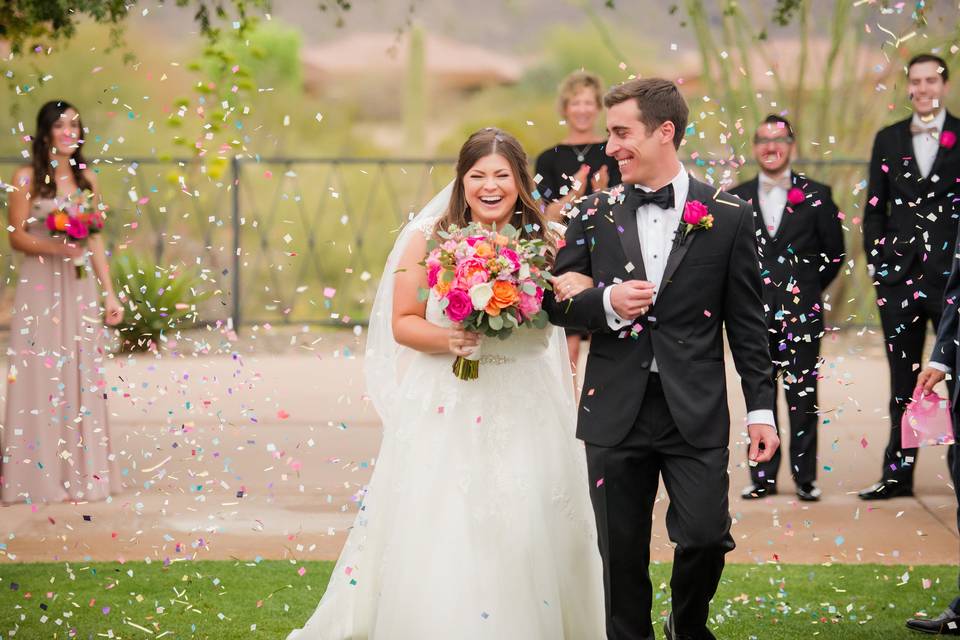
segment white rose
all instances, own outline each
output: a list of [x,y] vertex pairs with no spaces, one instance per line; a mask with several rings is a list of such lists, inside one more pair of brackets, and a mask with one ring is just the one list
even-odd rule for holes
[[481,283],[473,286],[469,289],[469,295],[472,303],[475,310],[484,310],[493,295],[492,285],[489,283]]

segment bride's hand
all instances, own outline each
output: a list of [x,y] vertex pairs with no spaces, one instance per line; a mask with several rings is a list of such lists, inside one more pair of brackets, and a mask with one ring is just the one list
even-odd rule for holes
[[455,355],[465,357],[473,353],[479,345],[481,336],[477,333],[460,329],[454,329],[450,331],[448,339],[448,347],[450,352]]
[[570,299],[585,290],[593,287],[594,283],[591,277],[575,272],[568,272],[551,278],[551,284],[553,288],[556,300],[560,302]]

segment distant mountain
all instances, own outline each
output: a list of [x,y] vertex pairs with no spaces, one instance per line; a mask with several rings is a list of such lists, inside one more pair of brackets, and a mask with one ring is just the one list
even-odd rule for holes
[[[583,4],[609,28],[615,27],[618,33],[635,31],[635,38],[679,44],[681,48],[695,44],[691,29],[684,25],[684,3],[679,0],[614,0],[615,9],[608,8],[602,0],[354,0],[349,12],[319,11],[317,0],[273,0],[273,17],[302,28],[305,45],[315,45],[359,32],[385,32],[403,28],[411,16],[428,31],[487,48],[502,48],[509,53],[528,53],[539,48],[538,40],[550,27],[558,24],[591,26],[591,20]],[[196,33],[191,10],[168,4],[151,8],[145,18],[135,7],[131,19],[179,40],[185,32]],[[868,17],[864,25],[873,33],[880,34],[879,26],[903,36],[913,30],[911,16],[914,2],[898,3],[903,9],[883,12],[875,5],[854,8],[852,15]],[[740,0],[756,28],[767,27],[770,39],[796,35],[796,23],[784,29],[768,23],[777,0]],[[928,13],[929,33],[949,33],[955,29],[958,21],[955,2],[936,3]],[[811,33],[828,36],[833,6],[825,0],[814,0],[809,16]],[[719,44],[721,37],[719,8],[723,4],[717,0],[704,0],[715,26],[714,35]],[[336,26],[338,16],[343,18],[343,27]]]

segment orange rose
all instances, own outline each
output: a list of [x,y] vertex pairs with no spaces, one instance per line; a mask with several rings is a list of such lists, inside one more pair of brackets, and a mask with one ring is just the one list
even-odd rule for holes
[[446,294],[449,290],[451,286],[451,281],[438,281],[433,288],[436,293],[441,297]]
[[491,258],[495,256],[495,253],[492,246],[487,242],[483,241],[478,243],[475,247],[475,253],[476,257],[483,259]]
[[510,238],[507,236],[501,234],[497,234],[495,238],[495,243],[500,246],[503,247],[507,246],[510,242]]
[[56,230],[61,231],[65,231],[70,217],[66,214],[61,212],[56,213],[54,218]]
[[498,281],[493,282],[493,294],[485,310],[489,314],[494,316],[499,315],[500,311],[515,304],[519,301],[519,293],[515,285],[506,281]]

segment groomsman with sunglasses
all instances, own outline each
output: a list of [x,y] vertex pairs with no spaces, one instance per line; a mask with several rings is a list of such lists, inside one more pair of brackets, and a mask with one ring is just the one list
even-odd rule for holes
[[[754,137],[754,155],[760,169],[758,176],[733,188],[730,192],[753,205],[767,319],[769,349],[775,381],[780,377],[787,401],[790,430],[790,469],[798,497],[805,501],[818,501],[822,492],[816,484],[818,412],[817,393],[820,341],[824,333],[822,293],[839,272],[844,252],[843,230],[830,188],[793,171],[790,164],[795,152],[795,133],[789,121],[777,115],[769,115],[761,124]],[[743,499],[754,499],[778,493],[777,479],[781,458],[779,449],[771,460],[751,468],[751,483],[741,494]]]
[[960,149],[956,149],[960,123],[943,105],[950,73],[942,57],[921,53],[907,64],[907,82],[913,115],[878,132],[873,146],[863,223],[866,258],[875,286],[891,379],[890,416],[890,438],[884,453],[881,479],[858,494],[862,500],[881,500],[913,494],[914,467],[917,450],[901,448],[901,418],[915,388],[928,327],[936,334],[942,316],[944,292],[952,262],[960,208],[957,203],[960,186]]

